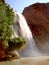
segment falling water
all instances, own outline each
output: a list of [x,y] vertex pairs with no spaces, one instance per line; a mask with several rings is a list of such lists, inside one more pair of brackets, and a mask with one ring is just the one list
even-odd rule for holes
[[[17,13],[19,17],[18,21],[20,28],[19,29],[22,37],[23,36],[26,40],[27,44],[25,48],[23,50],[19,51],[20,55],[20,56],[25,57],[40,56],[41,55],[38,50],[36,46],[36,45],[31,32],[27,23],[23,15],[17,12]],[[15,30],[17,28],[16,26]]]
[[38,50],[35,43],[34,39],[31,32],[27,23],[26,20],[23,15],[17,12],[17,13],[19,17],[19,21],[18,21],[20,25],[21,35],[22,36],[26,39],[27,45],[26,46],[23,50],[19,51],[20,55],[23,57],[29,57],[36,56],[40,56],[41,54]]

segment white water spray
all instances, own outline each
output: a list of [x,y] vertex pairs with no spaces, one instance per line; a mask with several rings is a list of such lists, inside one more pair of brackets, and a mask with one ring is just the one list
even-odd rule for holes
[[19,16],[19,20],[18,20],[20,27],[21,32],[21,36],[25,38],[27,43],[27,44],[25,48],[26,49],[24,49],[20,51],[19,52],[22,57],[29,57],[36,56],[40,56],[41,55],[38,50],[35,43],[31,32],[28,25],[27,24],[27,23],[23,15],[17,12],[18,16]]
[[[14,25],[14,32],[13,37],[20,36],[24,37],[26,40],[27,44],[25,48],[26,49],[24,49],[20,51],[19,50],[20,56],[25,57],[40,56],[41,56],[41,52],[40,54],[39,52],[34,41],[32,34],[26,21],[23,15],[17,12],[15,12],[15,16]],[[18,14],[19,20],[17,17]]]

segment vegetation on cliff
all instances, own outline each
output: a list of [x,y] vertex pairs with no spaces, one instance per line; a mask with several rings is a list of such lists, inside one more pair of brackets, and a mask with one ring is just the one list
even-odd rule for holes
[[2,2],[1,0],[0,3],[0,58],[5,58],[6,56],[6,60],[8,55],[8,59],[10,57],[8,53],[10,53],[10,51],[12,51],[16,49],[17,50],[21,48],[25,43],[25,39],[21,37],[11,38],[13,32],[14,32],[12,28],[12,27],[14,23],[14,19],[15,15],[14,16],[13,8],[12,8],[8,5],[7,4]]

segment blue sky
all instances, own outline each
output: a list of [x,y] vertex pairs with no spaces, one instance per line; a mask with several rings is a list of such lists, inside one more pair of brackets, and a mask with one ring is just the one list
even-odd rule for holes
[[22,13],[23,9],[28,6],[30,5],[38,2],[43,3],[49,2],[49,0],[5,0],[6,2],[6,3],[10,4],[11,8],[12,7],[19,12]]

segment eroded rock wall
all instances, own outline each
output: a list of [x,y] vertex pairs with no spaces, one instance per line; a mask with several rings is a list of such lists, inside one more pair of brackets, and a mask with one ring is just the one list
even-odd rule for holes
[[37,47],[41,53],[43,53],[45,55],[49,55],[49,3],[36,3],[34,4],[29,6],[25,8],[24,9],[22,14],[24,15],[31,30],[33,36],[35,40]]

